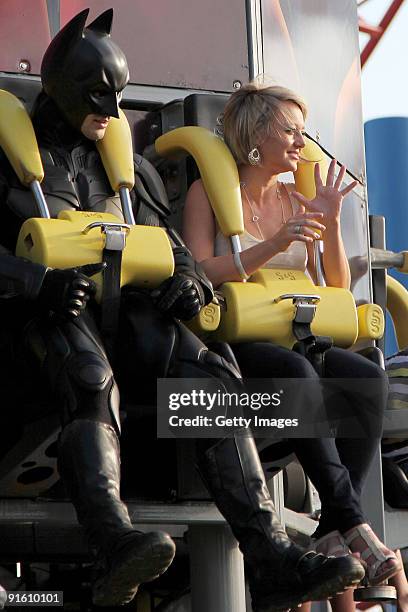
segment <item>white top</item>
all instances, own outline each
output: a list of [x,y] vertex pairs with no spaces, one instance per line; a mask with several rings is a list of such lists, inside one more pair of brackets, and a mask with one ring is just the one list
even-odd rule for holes
[[[308,259],[306,244],[300,241],[293,241],[286,250],[279,253],[269,259],[261,268],[293,269],[306,271]],[[215,239],[214,252],[215,256],[219,256],[231,254],[230,241],[218,230]],[[263,242],[261,239],[257,238],[246,230],[239,236],[241,244],[242,252],[257,244]],[[294,205],[288,188],[288,191],[292,207],[293,215],[298,207],[297,203]]]
[[[293,269],[306,271],[307,263],[308,259],[306,245],[300,241],[293,241],[286,250],[275,255],[262,265],[262,268]],[[225,238],[219,231],[215,239],[215,256],[231,254],[229,239]],[[250,234],[246,231],[239,236],[241,242],[242,252],[253,246],[262,242],[262,240],[255,237]]]

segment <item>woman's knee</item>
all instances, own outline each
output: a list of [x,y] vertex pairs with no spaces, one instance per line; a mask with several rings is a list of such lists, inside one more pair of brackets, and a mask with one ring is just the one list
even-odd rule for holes
[[327,373],[333,376],[341,378],[364,378],[377,379],[388,385],[388,378],[384,370],[378,365],[366,357],[357,353],[347,350],[334,347],[326,352],[325,358],[325,362]]

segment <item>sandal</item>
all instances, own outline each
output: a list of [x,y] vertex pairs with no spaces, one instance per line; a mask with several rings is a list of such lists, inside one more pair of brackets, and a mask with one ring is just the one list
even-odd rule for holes
[[341,533],[337,530],[334,530],[320,538],[312,542],[310,549],[328,556],[340,557],[343,556],[350,555],[351,551],[347,545],[345,540]]
[[[367,567],[367,577],[370,585],[375,586],[380,584],[397,573],[402,569],[402,565],[398,560],[394,552],[386,548],[377,537],[368,524],[361,524],[351,529],[345,537],[346,544],[355,552],[359,552],[361,556],[361,560],[364,561]],[[355,542],[359,537],[367,544],[362,550],[358,550]],[[377,572],[386,561],[394,561],[383,572]],[[374,557],[374,562],[368,562],[369,557]],[[384,553],[384,549],[388,551]]]

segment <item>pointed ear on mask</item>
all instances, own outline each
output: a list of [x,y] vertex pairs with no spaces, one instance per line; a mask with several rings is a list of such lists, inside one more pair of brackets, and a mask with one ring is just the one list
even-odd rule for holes
[[82,36],[86,21],[89,14],[89,9],[84,9],[70,20],[60,31],[57,35],[54,40],[58,38],[58,42],[65,50],[70,48],[72,44]]
[[112,27],[113,15],[113,10],[112,8],[105,11],[95,19],[92,23],[87,26],[87,29],[91,30],[97,33],[103,34],[110,35]]

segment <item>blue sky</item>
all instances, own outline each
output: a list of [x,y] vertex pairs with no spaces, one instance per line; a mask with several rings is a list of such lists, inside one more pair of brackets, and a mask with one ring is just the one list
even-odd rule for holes
[[[362,73],[363,114],[365,120],[388,116],[408,116],[408,72],[406,68],[408,57],[408,0],[405,0],[388,29],[367,62]],[[370,23],[377,25],[392,0],[368,0],[359,9],[360,15]],[[368,38],[364,35],[360,35],[360,42],[365,42]]]

